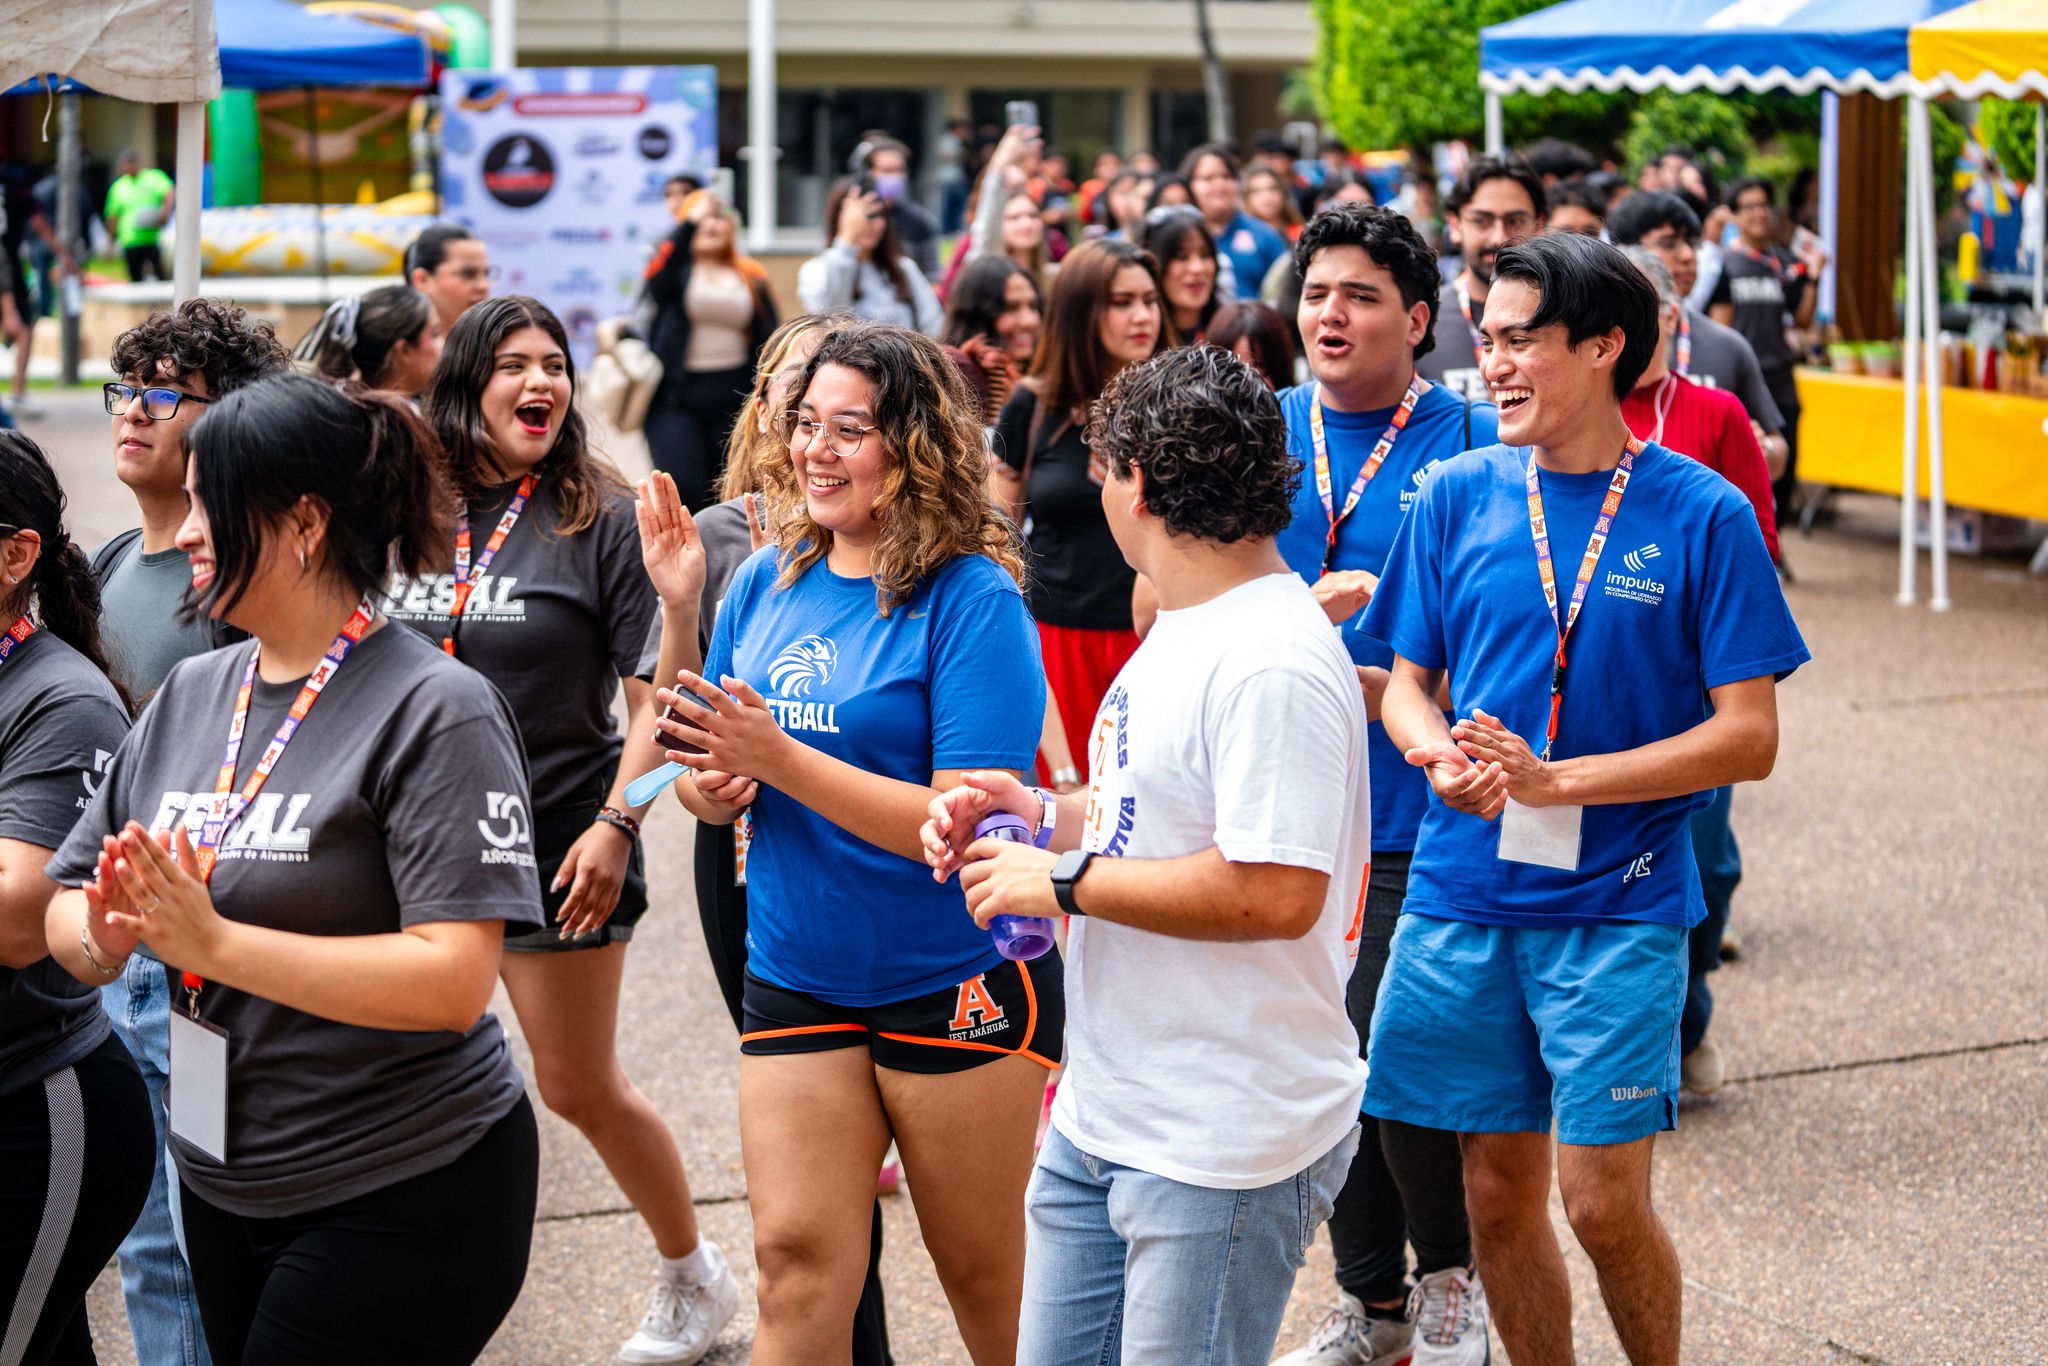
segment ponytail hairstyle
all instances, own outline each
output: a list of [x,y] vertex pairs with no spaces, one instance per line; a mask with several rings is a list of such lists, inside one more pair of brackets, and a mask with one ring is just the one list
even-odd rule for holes
[[607,494],[628,491],[624,479],[611,464],[591,451],[577,390],[575,367],[563,325],[549,307],[527,295],[500,295],[468,308],[445,337],[442,359],[421,398],[421,412],[435,430],[448,480],[460,495],[506,481],[509,476],[498,458],[480,404],[494,371],[497,350],[512,334],[529,327],[541,328],[562,351],[572,398],[553,447],[534,469],[545,482],[559,518],[557,535],[574,535],[595,525]]
[[42,548],[28,579],[19,585],[0,585],[0,619],[10,623],[34,602],[39,624],[80,653],[112,683],[125,709],[133,713],[133,700],[113,672],[106,657],[99,627],[101,602],[97,579],[87,556],[69,536],[62,522],[67,501],[49,462],[38,445],[18,430],[0,430],[0,525],[38,532]]
[[223,617],[240,601],[260,568],[265,541],[300,500],[311,499],[328,510],[322,571],[340,581],[353,596],[378,593],[395,573],[416,577],[442,571],[452,558],[452,503],[434,434],[403,398],[350,381],[340,385],[294,373],[270,378],[234,391],[214,405],[186,436],[193,483],[209,520],[216,571],[212,583],[186,601],[187,620]]
[[336,381],[355,377],[378,388],[394,347],[400,341],[417,343],[434,318],[433,304],[423,293],[407,284],[385,286],[334,302],[298,344],[292,355],[314,373]]

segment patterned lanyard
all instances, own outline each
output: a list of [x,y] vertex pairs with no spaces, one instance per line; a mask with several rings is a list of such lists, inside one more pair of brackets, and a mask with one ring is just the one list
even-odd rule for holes
[[451,656],[456,655],[455,626],[465,613],[467,603],[476,583],[483,578],[508,535],[518,520],[538,483],[538,474],[529,472],[522,480],[476,561],[472,576],[470,561],[471,534],[466,499],[458,513],[454,572],[455,592],[450,611],[450,633],[442,642],[445,652]]
[[1319,383],[1313,392],[1309,416],[1314,455],[1314,467],[1317,490],[1329,523],[1321,570],[1327,574],[1335,548],[1340,525],[1352,512],[1410,418],[1420,398],[1432,386],[1418,374],[1414,374],[1389,426],[1372,450],[1352,483],[1341,512],[1337,511],[1333,498],[1333,482],[1327,446]]
[[[202,882],[210,882],[226,832],[256,798],[317,699],[376,617],[372,599],[365,595],[304,684],[241,791],[231,794],[244,736],[260,654],[260,643],[252,648],[239,687],[216,788],[194,850]],[[196,973],[181,972],[182,984],[188,994],[188,1009],[196,1020],[198,995],[205,982]]]
[[1631,475],[1634,458],[1645,449],[1645,442],[1630,436],[1600,509],[1579,570],[1567,612],[1561,621],[1558,615],[1558,591],[1540,490],[1537,465],[1532,451],[1526,475],[1527,500],[1541,583],[1559,640],[1554,665],[1543,761],[1548,761],[1557,735],[1565,675],[1567,639],[1580,614],[1591,581]]
[[25,614],[18,617],[7,631],[0,635],[0,664],[4,664],[18,646],[33,634],[36,628],[31,619]]
[[1470,293],[1461,273],[1455,284],[1455,290],[1463,317],[1467,325],[1475,357],[1475,362],[1483,369],[1484,357],[1481,347],[1481,337],[1480,330],[1473,317]]
[[1689,376],[1689,371],[1692,348],[1689,323],[1685,306],[1681,303],[1679,308],[1677,329],[1675,373],[1682,378]]
[[1784,262],[1774,252],[1765,252],[1752,247],[1738,237],[1731,248],[1756,263],[1765,266],[1783,284],[1804,278],[1807,272],[1804,261]]

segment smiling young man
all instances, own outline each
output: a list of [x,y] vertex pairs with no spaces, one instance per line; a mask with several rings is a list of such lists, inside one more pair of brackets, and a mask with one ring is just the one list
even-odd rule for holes
[[1446,227],[1450,240],[1462,253],[1463,267],[1457,276],[1440,287],[1436,315],[1445,324],[1444,345],[1418,357],[1418,369],[1423,377],[1478,401],[1488,397],[1479,369],[1480,323],[1493,279],[1497,255],[1508,243],[1543,232],[1546,192],[1541,178],[1520,156],[1483,156],[1472,161],[1446,198]]
[[[91,556],[101,587],[101,634],[116,675],[138,703],[147,703],[175,663],[241,636],[217,620],[186,624],[179,615],[193,582],[191,565],[175,538],[188,513],[186,435],[215,400],[290,366],[290,358],[269,324],[226,302],[196,297],[170,312],[160,312],[116,338],[110,366],[120,379],[105,386],[117,478],[136,496],[142,525],[114,537]],[[119,1251],[128,1319],[141,1363],[208,1361],[196,1300],[174,1225],[174,1183],[163,1144],[158,1143],[157,1171],[143,1212]],[[160,1137],[166,1127],[165,1090],[168,1077],[170,990],[167,974],[146,948],[139,948],[128,971],[101,988],[102,1006],[141,1068]]]
[[[1094,409],[1087,440],[1107,468],[1101,503],[1121,550],[1159,589],[1159,618],[1097,713],[1089,793],[1056,798],[1001,774],[977,772],[934,800],[921,839],[939,877],[957,870],[978,923],[998,914],[1069,917],[1067,1068],[1027,1197],[1028,1236],[1018,1362],[1026,1366],[1084,1366],[1109,1361],[1265,1366],[1297,1271],[1351,1164],[1364,1071],[1344,1002],[1370,849],[1365,720],[1354,669],[1314,597],[1275,549],[1297,476],[1277,403],[1255,369],[1216,347],[1175,349],[1124,370]],[[1047,848],[972,838],[978,819],[996,809],[1025,818]]]
[[[1308,469],[1294,497],[1292,520],[1276,539],[1282,554],[1342,628],[1369,600],[1399,528],[1433,470],[1459,453],[1496,442],[1496,412],[1416,375],[1416,360],[1435,344],[1433,311],[1440,282],[1435,255],[1408,219],[1393,210],[1346,202],[1324,209],[1305,227],[1294,254],[1304,285],[1297,320],[1313,381],[1280,395],[1292,454]],[[1410,1356],[1424,1366],[1482,1362],[1488,1342],[1483,1294],[1473,1271],[1456,1134],[1366,1116],[1360,1147],[1330,1220],[1339,1300],[1302,1349],[1282,1359],[1286,1366],[1387,1366]],[[1373,798],[1372,861],[1346,1003],[1364,1054],[1429,787],[1377,720],[1393,652],[1382,640],[1345,629],[1340,636],[1359,674],[1369,718],[1367,746]],[[1413,1242],[1419,1283],[1411,1296],[1407,1248]]]
[[[1753,510],[1736,488],[1702,464],[1631,436],[1619,408],[1658,346],[1656,292],[1615,247],[1563,233],[1502,250],[1483,321],[1484,375],[1501,408],[1499,445],[1449,464],[1428,482],[1402,529],[1363,626],[1397,652],[1382,708],[1387,730],[1433,787],[1376,1016],[1365,1109],[1380,1118],[1460,1131],[1472,1235],[1496,1327],[1517,1366],[1560,1366],[1573,1360],[1570,1288],[1547,1208],[1554,1120],[1565,1211],[1595,1266],[1622,1348],[1637,1366],[1677,1363],[1682,1289],[1676,1252],[1650,1204],[1653,1136],[1674,1126],[1688,927],[1705,913],[1686,818],[1712,788],[1767,776],[1778,748],[1775,683],[1809,657],[1778,586]],[[1447,674],[1459,722],[1448,725],[1434,695]]]

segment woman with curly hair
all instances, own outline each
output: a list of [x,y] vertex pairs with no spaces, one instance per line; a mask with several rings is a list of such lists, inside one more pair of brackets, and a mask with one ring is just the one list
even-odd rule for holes
[[750,814],[748,967],[744,981],[740,1121],[759,1272],[755,1362],[775,1366],[847,1360],[847,1335],[868,1260],[875,1175],[893,1136],[899,1147],[923,1236],[977,1366],[1010,1366],[1015,1351],[1024,1249],[1023,1204],[1045,1071],[1057,1063],[1063,1023],[1059,958],[1007,962],[923,865],[917,831],[930,800],[972,770],[1022,771],[1032,764],[1045,698],[1033,629],[1018,586],[1025,570],[1012,526],[987,502],[981,418],[953,364],[936,343],[900,327],[859,323],[829,333],[791,389],[786,458],[762,462],[774,543],[740,567],[720,608],[705,668],[657,695],[674,710],[660,730],[693,751],[677,793],[700,822],[726,824]]

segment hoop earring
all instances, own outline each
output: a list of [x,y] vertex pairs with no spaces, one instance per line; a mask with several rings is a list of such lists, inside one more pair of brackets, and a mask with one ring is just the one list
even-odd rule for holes
[[302,574],[308,571],[308,558],[305,550],[303,546],[299,548],[298,557]]

